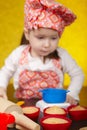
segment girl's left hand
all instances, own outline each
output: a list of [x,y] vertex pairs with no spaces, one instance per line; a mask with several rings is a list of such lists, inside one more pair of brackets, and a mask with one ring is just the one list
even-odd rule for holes
[[72,105],[77,105],[78,103],[79,102],[72,97],[73,96],[67,95],[66,100],[66,102],[70,103]]

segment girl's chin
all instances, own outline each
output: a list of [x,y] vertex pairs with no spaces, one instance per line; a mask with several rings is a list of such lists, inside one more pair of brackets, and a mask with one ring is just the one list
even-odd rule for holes
[[42,55],[41,53],[40,57],[45,57],[49,55],[49,54]]

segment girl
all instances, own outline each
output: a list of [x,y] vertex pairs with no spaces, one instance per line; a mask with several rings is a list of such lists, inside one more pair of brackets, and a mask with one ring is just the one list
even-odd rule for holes
[[0,72],[0,96],[4,98],[7,98],[6,91],[7,86],[11,77],[14,77],[14,81],[15,95],[17,99],[22,99],[30,101],[32,98],[36,100],[41,99],[41,95],[38,90],[50,87],[57,88],[63,88],[64,74],[68,73],[71,79],[71,82],[68,88],[71,91],[67,94],[67,98],[66,101],[72,104],[77,104],[79,99],[78,95],[82,87],[84,77],[81,69],[71,57],[65,50],[59,47],[57,47],[59,40],[65,27],[66,26],[71,24],[76,18],[76,16],[72,13],[73,12],[62,5],[62,4],[54,2],[53,0],[26,0],[25,5],[25,14],[24,31],[24,35],[26,39],[26,43],[23,39],[22,45],[15,49],[6,60],[5,63]]

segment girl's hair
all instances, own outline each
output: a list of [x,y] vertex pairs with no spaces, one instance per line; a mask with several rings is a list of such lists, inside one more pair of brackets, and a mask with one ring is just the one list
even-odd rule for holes
[[[45,57],[45,59],[48,58],[53,59],[51,58],[56,59],[60,59],[59,54],[58,56],[58,51],[56,50],[50,54],[49,55]],[[21,40],[20,45],[25,45],[29,44],[29,42],[25,37],[24,33],[23,32]]]
[[20,45],[25,45],[29,44],[29,42],[25,37],[24,33],[23,32],[21,39]]

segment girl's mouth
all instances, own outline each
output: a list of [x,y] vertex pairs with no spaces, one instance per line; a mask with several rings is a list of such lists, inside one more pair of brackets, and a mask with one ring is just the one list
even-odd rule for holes
[[51,51],[47,50],[41,50],[40,53],[45,54],[47,54]]

